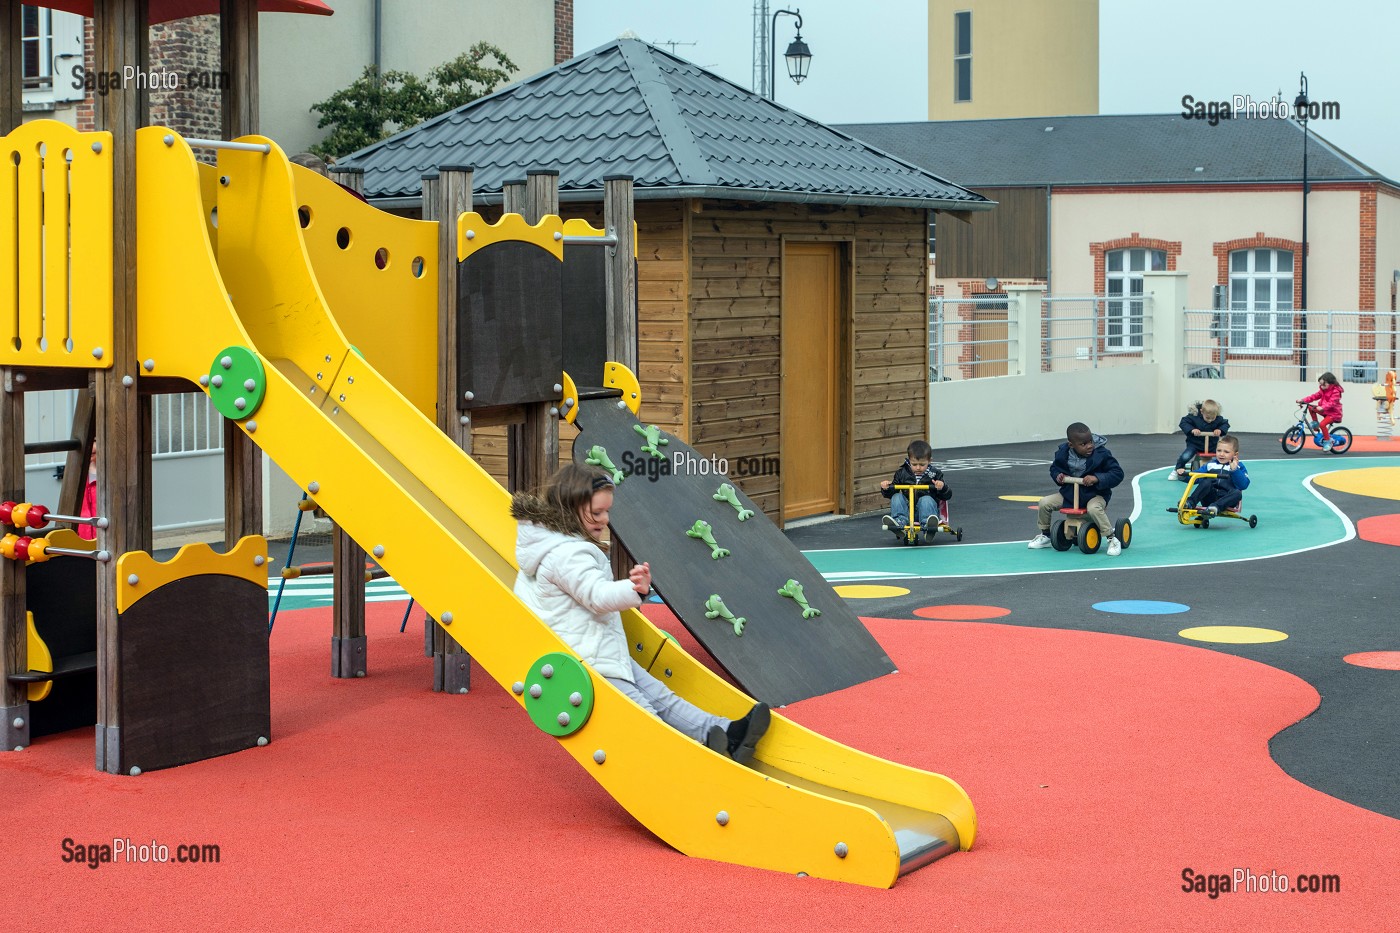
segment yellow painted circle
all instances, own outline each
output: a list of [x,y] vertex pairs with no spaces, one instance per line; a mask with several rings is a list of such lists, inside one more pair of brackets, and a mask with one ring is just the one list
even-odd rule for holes
[[835,592],[842,597],[852,599],[865,599],[888,598],[907,595],[910,591],[906,588],[884,585],[853,584],[834,587]]
[[1181,637],[1198,641],[1226,644],[1250,644],[1274,642],[1284,640],[1289,637],[1284,632],[1263,628],[1239,626],[1202,626],[1182,630],[1178,633]]
[[998,498],[1004,501],[1019,502],[1034,502],[1038,503],[1042,497],[1036,496],[1010,495],[1003,495]]
[[1330,472],[1315,478],[1314,482],[1320,486],[1339,491],[1383,499],[1400,500],[1400,467],[1374,467]]

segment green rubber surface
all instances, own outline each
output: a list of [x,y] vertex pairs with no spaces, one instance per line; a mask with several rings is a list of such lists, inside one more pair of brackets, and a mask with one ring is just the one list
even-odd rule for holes
[[[1252,482],[1241,503],[1243,516],[1258,515],[1258,526],[1251,530],[1245,522],[1216,518],[1207,530],[1183,525],[1166,508],[1177,505],[1186,484],[1165,481],[1166,467],[1138,474],[1132,480],[1137,507],[1130,517],[1133,524],[1132,545],[1111,559],[1103,549],[1089,556],[1074,548],[1062,553],[1050,548],[1032,550],[1026,547],[1035,530],[1034,514],[1028,511],[1024,539],[992,543],[962,543],[955,547],[899,548],[886,541],[876,548],[805,550],[804,554],[831,583],[886,579],[917,579],[1085,571],[1099,572],[1134,568],[1186,566],[1276,557],[1334,545],[1355,537],[1354,524],[1311,487],[1308,478],[1335,471],[1400,465],[1400,457],[1371,457],[1348,460],[1340,457],[1333,460],[1246,460]],[[1122,518],[1109,504],[1110,519]]]

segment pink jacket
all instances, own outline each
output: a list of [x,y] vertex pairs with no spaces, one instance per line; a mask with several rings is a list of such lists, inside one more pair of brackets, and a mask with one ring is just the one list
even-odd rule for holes
[[[84,517],[96,516],[96,505],[97,491],[96,482],[90,480],[86,483],[80,515]],[[96,529],[90,525],[77,525],[75,529],[81,538],[88,540],[96,540]]]
[[1340,384],[1327,384],[1317,392],[1305,397],[1299,401],[1306,403],[1316,401],[1321,415],[1329,418],[1338,419],[1342,418],[1342,405],[1341,398],[1344,390]]

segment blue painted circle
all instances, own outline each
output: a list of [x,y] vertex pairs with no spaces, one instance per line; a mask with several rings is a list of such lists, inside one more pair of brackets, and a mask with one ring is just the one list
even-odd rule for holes
[[1101,602],[1093,604],[1092,608],[1106,613],[1148,615],[1171,614],[1183,613],[1191,609],[1187,605],[1173,602],[1149,600],[1117,600]]

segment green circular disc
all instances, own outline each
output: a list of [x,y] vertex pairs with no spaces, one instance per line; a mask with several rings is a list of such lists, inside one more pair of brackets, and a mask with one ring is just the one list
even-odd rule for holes
[[231,345],[216,355],[209,373],[208,392],[215,407],[223,417],[237,422],[250,417],[260,406],[265,396],[267,383],[264,367],[256,353],[245,347]]
[[589,673],[578,659],[564,653],[548,653],[537,660],[531,667],[525,680],[524,703],[530,718],[544,732],[559,737],[569,735],[582,728],[590,716],[594,701],[594,694]]

